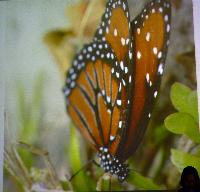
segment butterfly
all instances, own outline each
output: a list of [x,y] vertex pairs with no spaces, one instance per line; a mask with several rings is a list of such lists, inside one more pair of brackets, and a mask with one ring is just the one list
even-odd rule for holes
[[84,46],[74,59],[71,67],[68,71],[65,86],[63,90],[66,100],[66,108],[73,122],[84,137],[98,153],[100,165],[105,171],[117,176],[120,181],[124,181],[129,174],[130,170],[126,161],[130,156],[134,154],[143,137],[152,113],[153,105],[158,94],[162,73],[163,75],[167,50],[169,43],[171,12],[171,6],[169,0],[153,0],[149,2],[138,16],[131,22],[127,0],[108,0],[100,25],[96,31],[92,42]]

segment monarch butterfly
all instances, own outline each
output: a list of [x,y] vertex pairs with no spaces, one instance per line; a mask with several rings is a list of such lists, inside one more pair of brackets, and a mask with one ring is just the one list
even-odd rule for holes
[[125,162],[136,150],[143,136],[151,115],[155,98],[157,97],[161,79],[163,72],[169,39],[171,14],[171,6],[169,0],[153,0],[149,2],[138,16],[131,22],[127,0],[109,0],[100,25],[95,34],[92,43],[87,44],[83,48],[75,57],[73,61],[72,66],[67,73],[66,84],[63,90],[66,98],[66,107],[69,114],[75,125],[86,139],[97,152],[98,154],[100,165],[105,171],[116,175],[120,181],[124,181],[130,170],[128,166]]

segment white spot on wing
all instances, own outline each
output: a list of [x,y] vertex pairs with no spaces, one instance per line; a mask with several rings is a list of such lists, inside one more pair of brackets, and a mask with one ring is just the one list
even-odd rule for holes
[[116,72],[116,77],[119,78],[119,74],[120,73]]
[[163,64],[160,64],[158,68],[158,71],[161,76],[163,73]]
[[122,121],[119,121],[119,128],[122,128]]
[[121,38],[121,42],[124,47],[125,44],[125,39],[123,38]]
[[126,44],[127,46],[129,42],[129,38],[127,38],[126,40]]
[[106,111],[110,114],[111,114],[111,110],[109,109]]
[[169,18],[168,19],[168,15],[165,15],[164,18],[165,21],[167,22]]
[[156,98],[158,93],[156,90],[154,93],[154,98]]
[[146,41],[150,41],[150,32],[147,32],[146,37]]
[[129,50],[129,59],[132,59],[132,54]]
[[148,74],[147,72],[146,77],[147,82],[149,82],[150,78],[149,73]]
[[129,79],[129,83],[131,83],[132,82],[132,78],[130,74]]
[[107,97],[107,102],[110,103],[111,101],[111,99],[108,95]]
[[141,59],[141,55],[142,56],[140,51],[138,51],[137,54],[137,59]]
[[114,36],[117,36],[118,32],[117,33],[117,29],[114,29]]
[[125,74],[129,73],[128,72],[128,67],[125,67]]
[[162,54],[161,50],[158,54],[158,55],[159,60],[162,56]]
[[124,79],[122,79],[123,85],[126,86],[126,83]]
[[158,51],[157,47],[153,47],[153,52],[156,56],[158,52]]
[[121,100],[117,100],[117,105],[120,106],[121,106],[122,102]]
[[120,66],[123,71],[124,69],[124,64],[122,60],[120,63]]
[[110,135],[110,141],[112,141],[116,138],[114,136]]
[[119,92],[121,92],[121,88],[122,86],[120,81],[119,88]]
[[167,29],[166,29],[168,33],[170,30],[170,26],[171,25],[167,24]]

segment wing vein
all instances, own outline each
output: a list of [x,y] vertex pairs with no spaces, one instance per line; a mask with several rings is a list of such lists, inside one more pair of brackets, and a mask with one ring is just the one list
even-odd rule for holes
[[76,106],[75,106],[71,104],[72,107],[77,114],[84,126],[88,132],[90,136],[96,145],[97,147],[98,145],[90,130],[84,118],[79,111]]

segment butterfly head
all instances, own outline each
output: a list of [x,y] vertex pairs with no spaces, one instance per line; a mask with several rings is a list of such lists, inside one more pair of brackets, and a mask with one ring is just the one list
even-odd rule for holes
[[98,154],[100,162],[100,166],[104,169],[105,172],[108,172],[112,174],[113,175],[117,175],[119,181],[122,182],[125,180],[128,175],[129,171],[128,165],[123,163],[117,158],[111,154],[109,152],[107,147],[101,147],[100,150],[99,154]]

